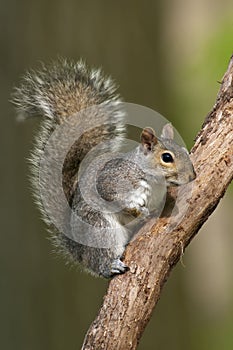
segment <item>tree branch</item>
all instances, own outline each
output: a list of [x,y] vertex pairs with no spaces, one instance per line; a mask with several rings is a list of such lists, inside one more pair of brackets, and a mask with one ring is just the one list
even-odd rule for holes
[[[182,186],[183,196],[179,195],[176,201],[176,213],[170,207],[158,221],[152,218],[146,222],[136,237],[127,248],[125,256],[125,262],[130,267],[130,271],[123,275],[113,278],[110,283],[101,308],[98,315],[87,333],[82,349],[87,350],[111,349],[120,350],[136,349],[139,340],[151,316],[153,310],[158,301],[163,286],[171,270],[179,260],[184,250],[216,207],[233,177],[233,55],[227,71],[224,76],[216,102],[212,110],[207,116],[201,130],[197,136],[195,144],[191,152],[191,156],[197,176],[192,185]],[[192,195],[187,204],[187,193],[192,189]],[[175,199],[175,193],[171,190],[170,196]]]

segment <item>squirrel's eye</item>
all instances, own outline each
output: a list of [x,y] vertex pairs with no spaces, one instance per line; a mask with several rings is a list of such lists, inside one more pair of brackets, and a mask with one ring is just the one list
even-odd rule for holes
[[174,161],[173,157],[170,153],[166,152],[164,152],[161,156],[162,161],[165,163],[173,163]]

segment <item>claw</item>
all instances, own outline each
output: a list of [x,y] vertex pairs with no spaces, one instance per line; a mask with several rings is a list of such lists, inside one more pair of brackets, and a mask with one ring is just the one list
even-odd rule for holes
[[142,216],[145,217],[149,216],[150,212],[149,213],[149,209],[144,206],[143,206],[138,209]]
[[129,267],[122,262],[118,257],[117,259],[116,259],[112,262],[111,269],[111,273],[114,274],[122,274],[129,270]]

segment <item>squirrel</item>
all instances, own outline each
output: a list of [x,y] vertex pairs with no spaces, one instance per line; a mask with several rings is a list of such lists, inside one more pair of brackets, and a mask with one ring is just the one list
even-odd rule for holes
[[[173,141],[173,129],[171,125],[166,123],[159,138],[151,127],[145,127],[141,134],[140,144],[132,150],[121,156],[111,158],[99,163],[97,171],[90,170],[80,186],[79,171],[83,161],[93,148],[100,144],[105,144],[105,148],[109,152],[118,150],[124,141],[125,135],[124,113],[121,108],[121,99],[116,93],[116,87],[111,78],[106,78],[100,70],[89,69],[83,61],[75,62],[61,59],[48,65],[44,65],[37,71],[29,71],[23,78],[19,87],[15,89],[12,100],[20,116],[42,116],[42,128],[37,137],[35,149],[32,153],[33,181],[37,198],[45,220],[56,232],[52,239],[56,247],[76,262],[95,275],[107,278],[126,272],[129,268],[121,261],[126,246],[132,238],[133,233],[128,224],[149,215],[159,200],[156,195],[157,188],[163,183],[166,187],[183,185],[195,179],[196,175],[187,150]],[[88,128],[71,146],[66,155],[62,169],[62,186],[70,210],[68,214],[61,211],[59,218],[68,222],[69,235],[54,227],[43,207],[40,196],[41,189],[48,193],[49,197],[53,195],[52,191],[43,179],[39,184],[38,176],[41,158],[46,152],[46,144],[56,128],[71,120],[75,114],[77,121],[77,125],[87,124]],[[88,195],[84,194],[83,187],[87,178],[87,188],[95,172],[95,193],[94,198],[99,197],[106,204],[113,205],[114,210],[101,210],[101,204],[96,207]],[[69,138],[69,134],[62,134],[54,147],[60,147],[63,151],[63,143]],[[104,122],[94,126],[98,114],[102,115]],[[96,245],[89,243],[88,236],[102,242]],[[72,132],[76,127],[72,122],[67,127]],[[59,206],[59,194],[53,204]],[[75,238],[80,233],[84,240]],[[44,169],[49,172],[49,165]],[[91,231],[96,230],[96,235]]]

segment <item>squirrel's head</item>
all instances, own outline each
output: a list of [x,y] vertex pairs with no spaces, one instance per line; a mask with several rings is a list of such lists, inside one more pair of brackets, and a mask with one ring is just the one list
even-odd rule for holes
[[141,145],[144,154],[152,164],[151,165],[163,175],[166,180],[167,186],[177,186],[185,184],[195,179],[196,175],[194,170],[193,165],[190,159],[189,154],[186,148],[178,145],[174,140],[174,133],[173,128],[171,124],[166,124],[163,128],[160,137],[157,137],[154,130],[149,127],[144,128],[141,135]]

